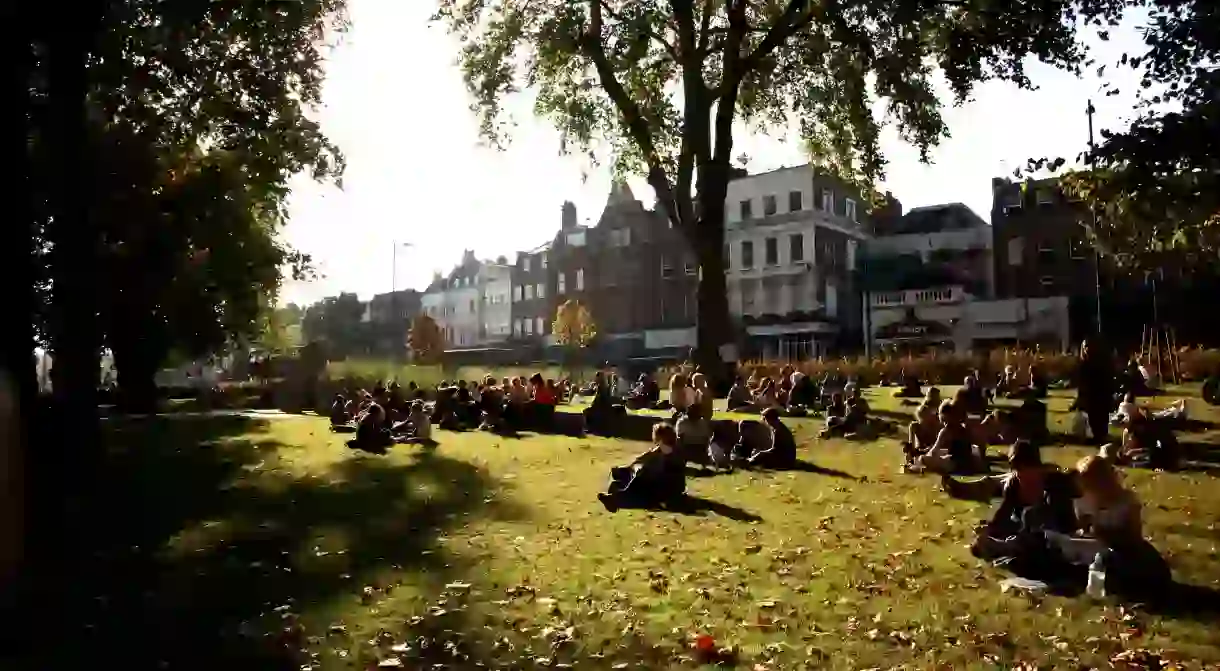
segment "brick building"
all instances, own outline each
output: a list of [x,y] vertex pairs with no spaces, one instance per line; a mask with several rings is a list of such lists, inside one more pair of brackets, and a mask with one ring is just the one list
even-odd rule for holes
[[991,215],[994,253],[996,295],[1005,298],[1043,297],[1061,295],[1076,297],[1096,294],[1097,274],[1097,257],[1089,243],[1083,222],[1088,212],[1064,197],[1053,178],[1022,183],[996,177],[992,182],[993,202]]

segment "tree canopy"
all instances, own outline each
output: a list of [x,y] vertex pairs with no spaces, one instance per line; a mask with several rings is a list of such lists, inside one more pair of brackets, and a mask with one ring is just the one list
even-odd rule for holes
[[[1145,52],[1123,55],[1116,67],[1136,70],[1140,76],[1136,117],[1119,132],[1101,131],[1101,141],[1084,158],[1089,169],[1069,172],[1062,178],[1067,192],[1085,202],[1097,215],[1098,225],[1092,230],[1100,250],[1145,270],[1162,264],[1215,266],[1220,254],[1220,6],[1207,0],[1160,0],[1149,7],[1150,18],[1143,35]],[[1121,91],[1110,86],[1106,95],[1116,95]],[[1034,161],[1034,167],[1042,167],[1046,161]]]
[[937,75],[943,75],[958,102],[968,98],[976,82],[996,78],[1030,86],[1023,64],[1028,55],[1070,70],[1079,67],[1085,56],[1073,33],[1078,23],[1115,21],[1126,0],[761,0],[439,0],[438,15],[461,42],[460,65],[472,95],[482,134],[494,144],[507,140],[513,129],[507,98],[524,90],[533,94],[533,111],[562,131],[565,151],[585,153],[593,162],[611,158],[617,171],[644,174],[673,225],[683,231],[697,254],[702,270],[699,292],[699,359],[707,363],[730,333],[722,257],[724,202],[732,168],[733,133],[737,126],[784,133],[795,126],[813,162],[865,187],[884,175],[885,159],[880,149],[881,127],[888,121],[927,158],[932,147],[948,134],[936,88]]
[[446,344],[444,335],[439,325],[428,315],[420,314],[415,317],[408,332],[408,345],[416,362],[429,363],[439,361],[444,352]]

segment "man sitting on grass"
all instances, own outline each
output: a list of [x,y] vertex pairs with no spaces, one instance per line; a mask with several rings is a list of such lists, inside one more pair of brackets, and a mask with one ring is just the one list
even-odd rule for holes
[[790,430],[780,420],[779,412],[773,408],[768,408],[762,412],[763,425],[768,429],[769,444],[760,450],[755,450],[748,460],[749,466],[775,469],[788,469],[796,465],[796,446],[794,437]]
[[674,427],[666,423],[657,423],[652,429],[653,448],[636,458],[629,466],[611,468],[608,490],[597,496],[610,513],[625,507],[651,507],[673,502],[685,493],[685,461],[678,447],[678,438]]

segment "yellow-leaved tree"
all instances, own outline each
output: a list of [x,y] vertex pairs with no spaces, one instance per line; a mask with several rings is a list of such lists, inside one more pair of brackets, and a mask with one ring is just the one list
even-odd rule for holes
[[575,348],[587,347],[596,336],[596,328],[589,310],[577,300],[567,300],[557,308],[556,316],[551,329],[557,344]]
[[418,315],[413,320],[408,335],[408,346],[411,351],[413,360],[420,363],[435,363],[439,361],[444,351],[446,345],[444,335],[439,325],[429,315]]

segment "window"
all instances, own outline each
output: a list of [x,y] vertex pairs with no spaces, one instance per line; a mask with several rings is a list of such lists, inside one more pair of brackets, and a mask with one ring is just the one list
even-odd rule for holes
[[536,297],[540,299],[545,298],[545,285],[542,283],[537,284],[535,289]]
[[857,206],[856,202],[850,198],[845,201],[845,216],[852,222],[858,223]]
[[661,278],[668,278],[673,276],[673,267],[671,259],[663,256],[661,259]]
[[800,191],[791,191],[789,194],[789,211],[799,211],[803,209],[803,193]]
[[542,317],[535,317],[535,330],[538,335],[545,335],[544,322]]
[[621,229],[615,229],[611,230],[609,236],[611,247],[626,247],[630,245],[631,238],[630,233],[631,233],[630,229],[625,228]]
[[566,241],[569,246],[576,247],[581,247],[586,245],[586,238],[585,231],[575,231],[567,234]]
[[726,271],[731,268],[731,245],[726,243],[723,250],[723,265]]
[[533,294],[534,286],[532,285],[525,285],[524,290],[524,295],[526,300],[532,300],[534,297],[534,292]]
[[557,277],[557,294],[561,295],[566,292],[566,273],[560,272]]
[[698,263],[692,258],[688,258],[685,263],[685,270],[686,274],[692,276],[697,274],[698,270]]
[[765,264],[769,266],[779,265],[778,254],[778,240],[772,236],[765,239]]
[[832,190],[828,189],[822,189],[821,193],[822,195],[822,210],[834,213],[834,194]]
[[523,285],[519,285],[513,288],[514,301],[518,302],[523,300]]
[[858,245],[857,241],[853,240],[849,240],[847,244],[847,251],[846,258],[847,270],[854,272],[856,268]]
[[1055,283],[1053,276],[1044,276],[1040,278],[1040,282],[1042,286],[1047,287],[1053,286]]
[[1018,187],[1014,188],[1009,188],[1001,197],[1002,206],[1005,211],[1016,209],[1021,209],[1023,204],[1023,190]]
[[803,234],[792,234],[789,236],[790,248],[790,261],[793,263],[798,263],[804,260]]
[[469,310],[472,314],[476,312],[476,300],[472,299],[469,302]]
[[777,205],[776,196],[772,195],[763,196],[763,202],[764,216],[770,216],[776,214],[777,210]]
[[525,335],[533,335],[534,330],[533,328],[534,324],[533,320],[527,318],[524,320],[525,324]]
[[583,291],[585,287],[584,274],[583,269],[577,269],[576,274],[576,280],[575,282],[577,291]]
[[548,253],[544,251],[540,255],[540,267],[545,270],[548,266]]
[[1039,205],[1050,205],[1054,203],[1054,191],[1048,187],[1035,189],[1035,193],[1036,203]]
[[752,204],[750,200],[742,200],[740,203],[740,208],[741,218],[743,221],[752,218]]
[[530,272],[531,268],[530,258],[528,256],[524,256],[522,260],[522,269],[526,272]]
[[1008,262],[1010,266],[1019,266],[1023,265],[1024,247],[1024,241],[1022,237],[1012,237],[1007,244],[1007,248]]
[[741,267],[744,269],[749,269],[753,268],[753,254],[754,250],[752,241],[743,241],[741,244],[741,258],[742,256]]

